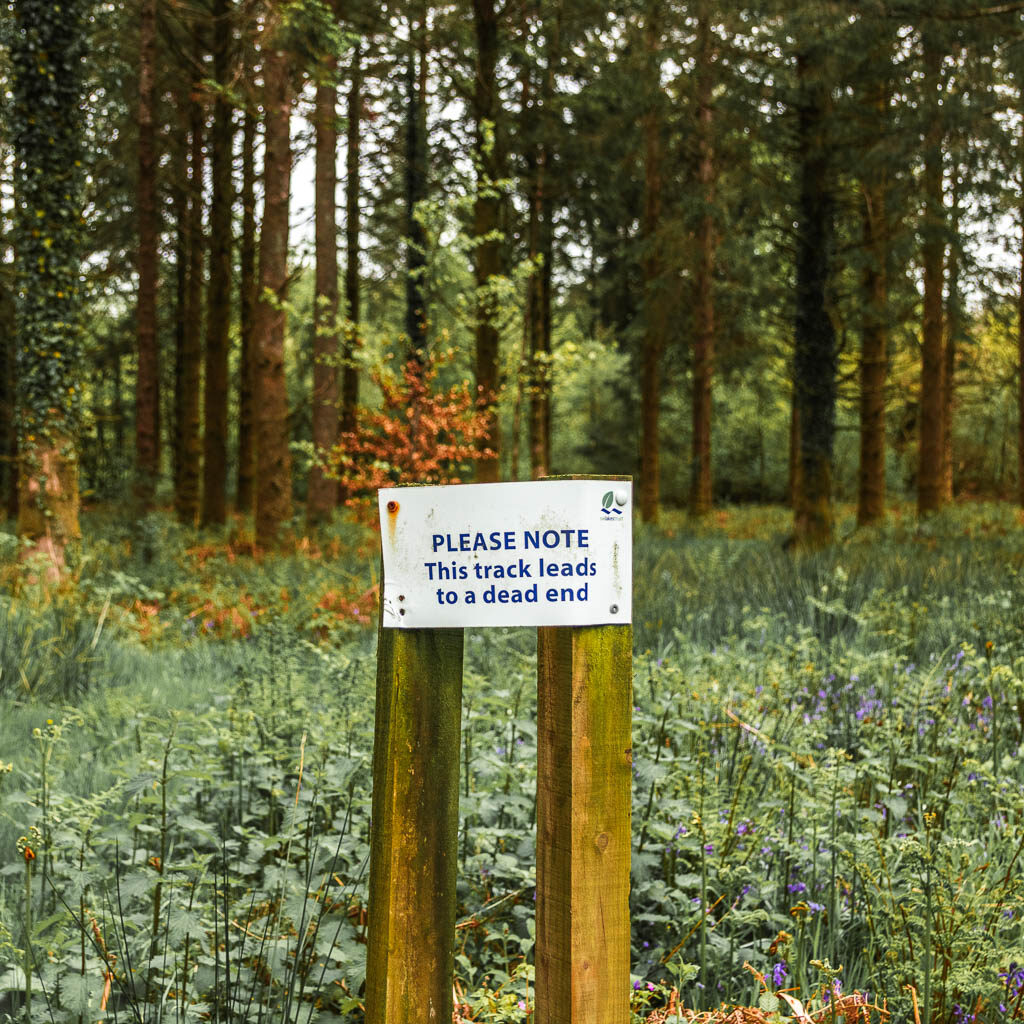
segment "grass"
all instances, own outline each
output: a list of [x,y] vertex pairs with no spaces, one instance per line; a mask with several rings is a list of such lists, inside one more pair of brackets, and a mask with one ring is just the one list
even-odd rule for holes
[[[919,528],[905,515],[870,533],[850,531],[831,551],[793,558],[780,547],[787,517],[773,510],[740,510],[696,527],[681,518],[637,534],[635,623],[632,956],[636,1016],[668,1004],[706,1010],[727,1002],[786,1012],[786,996],[828,1013],[826,994],[864,992],[899,1020],[913,1020],[913,1002],[928,1024],[1023,1019],[1024,681],[1022,634],[1024,540],[1013,509],[957,507]],[[368,541],[348,550],[339,543],[254,566],[241,550],[220,543],[186,547],[170,525],[154,519],[146,557],[99,529],[65,591],[54,594],[12,580],[0,623],[0,762],[12,763],[0,780],[0,1014],[22,1015],[28,974],[32,974],[34,1019],[83,1020],[115,1015],[142,1020],[361,1020],[375,637],[363,622],[376,565]],[[530,630],[481,630],[467,635],[462,751],[456,981],[462,1019],[526,1022],[532,1006],[536,642]],[[25,843],[37,853],[28,875]]]

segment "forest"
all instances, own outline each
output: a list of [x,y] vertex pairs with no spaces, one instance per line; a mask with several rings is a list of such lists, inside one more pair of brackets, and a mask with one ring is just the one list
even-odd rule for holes
[[[1013,0],[471,0],[4,0],[0,31],[0,1021],[364,1021],[376,634],[381,573],[376,491],[392,484],[496,482],[586,474],[634,477],[633,742],[630,1017],[635,1021],[983,1024],[1024,1019],[1024,361],[1024,3]],[[534,1002],[537,773],[536,638],[529,630],[466,631],[452,1021],[550,1022]]]

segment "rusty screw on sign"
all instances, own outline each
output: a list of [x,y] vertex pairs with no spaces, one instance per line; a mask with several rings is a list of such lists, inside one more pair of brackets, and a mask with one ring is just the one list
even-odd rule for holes
[[[389,526],[390,531],[393,533],[394,529],[394,518],[398,513],[400,506],[398,502],[394,500],[387,501],[386,509],[391,519]],[[406,608],[401,608],[398,613],[403,617],[406,613]],[[399,601],[404,601],[404,595],[400,595]]]

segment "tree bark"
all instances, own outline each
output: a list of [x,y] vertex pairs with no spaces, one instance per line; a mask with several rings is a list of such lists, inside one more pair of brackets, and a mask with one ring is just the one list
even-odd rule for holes
[[835,417],[837,359],[834,328],[827,307],[833,240],[833,201],[828,133],[828,90],[824,80],[821,53],[800,53],[797,58],[800,90],[798,117],[798,151],[801,159],[797,241],[794,381],[799,432],[800,473],[795,496],[794,540],[800,547],[810,548],[821,547],[832,541],[833,527],[831,480]]
[[179,496],[185,459],[183,426],[184,418],[184,386],[185,326],[188,313],[188,284],[189,182],[190,152],[187,123],[182,123],[181,157],[173,193],[173,203],[175,230],[174,256],[175,262],[175,295],[173,335],[174,342],[173,411],[172,445],[173,449],[172,472],[175,500]]
[[46,575],[56,577],[63,566],[65,545],[80,536],[78,516],[78,443],[83,397],[82,301],[84,176],[84,90],[82,80],[87,4],[74,0],[57,5],[47,0],[21,0],[4,14],[11,20],[6,55],[9,73],[4,105],[12,152],[14,194],[13,241],[15,275],[17,411],[20,463],[18,533],[36,542],[35,549],[50,556],[52,568]]
[[210,153],[212,192],[210,209],[209,278],[207,305],[204,393],[203,476],[201,523],[205,526],[223,525],[226,521],[227,503],[227,453],[229,381],[228,376],[233,266],[232,209],[234,202],[233,171],[233,111],[225,92],[231,78],[231,0],[215,0],[213,7],[213,76],[219,86],[214,103]]
[[136,318],[137,357],[135,444],[136,460],[136,498],[144,511],[152,506],[160,469],[160,380],[157,312],[159,217],[157,190],[157,152],[155,118],[156,88],[156,0],[145,0],[141,9],[139,48],[138,151],[137,206],[138,243],[137,257],[138,287]]
[[[339,349],[337,227],[336,209],[337,89],[335,82],[337,60],[332,58],[322,63],[323,80],[317,84],[314,118],[315,136],[315,272],[312,419],[312,439],[317,459],[324,457],[337,444],[339,427],[337,358]],[[307,500],[307,520],[314,525],[328,521],[336,504],[338,488],[315,461],[310,473]]]
[[480,442],[480,455],[477,461],[476,478],[480,483],[498,481],[500,473],[500,433],[497,404],[499,385],[499,334],[494,320],[497,300],[493,290],[495,280],[502,272],[500,229],[501,198],[497,190],[500,170],[495,133],[499,112],[496,76],[498,53],[498,13],[493,0],[473,0],[476,58],[473,110],[476,131],[477,189],[474,205],[473,229],[475,240],[474,273],[477,292],[475,340],[477,405],[486,422],[486,431]]
[[[885,515],[886,486],[886,385],[888,359],[888,234],[885,173],[877,164],[878,157],[869,153],[870,166],[862,182],[862,234],[866,260],[862,281],[863,320],[859,370],[860,378],[860,443],[858,477],[857,523],[860,527],[881,521]],[[879,115],[879,124],[884,122],[888,101],[886,87],[878,86],[869,107]]]
[[288,53],[277,48],[277,41],[271,39],[263,61],[265,125],[264,204],[259,257],[259,293],[256,306],[255,347],[255,396],[254,414],[256,450],[255,544],[263,550],[278,544],[282,527],[291,516],[292,507],[287,395],[284,367],[285,302],[287,287],[287,268],[291,164],[290,127],[291,97]]
[[641,519],[646,523],[657,523],[660,495],[660,436],[661,363],[667,327],[666,283],[664,276],[658,235],[662,211],[662,155],[660,22],[660,3],[652,2],[648,9],[644,33],[645,74],[647,79],[646,110],[643,117],[644,151],[644,194],[642,271],[644,284],[644,334],[642,346],[640,392],[641,403],[640,500]]
[[939,101],[943,55],[937,41],[934,26],[926,26],[923,36],[925,71],[925,111],[928,118],[925,139],[923,182],[924,190],[924,221],[922,227],[923,312],[917,508],[920,516],[935,511],[943,506],[943,414],[946,386],[943,330],[944,222],[942,144],[943,140],[942,111]]
[[18,480],[17,455],[16,405],[17,386],[16,375],[16,340],[14,299],[7,285],[5,265],[0,283],[0,509],[8,518],[15,519],[17,514]]
[[426,266],[425,251],[426,241],[424,229],[416,217],[417,205],[426,198],[428,165],[425,105],[425,55],[423,51],[423,25],[409,29],[417,44],[410,48],[406,70],[406,164],[405,168],[407,235],[406,252],[406,296],[405,329],[409,342],[409,360],[423,367],[427,358],[427,306],[423,288],[423,275]]
[[238,513],[248,515],[253,513],[255,496],[255,448],[253,418],[254,364],[255,348],[253,341],[257,293],[256,186],[257,179],[255,157],[257,118],[250,108],[244,115],[242,151],[242,218],[239,261],[240,265],[239,312],[240,352],[238,376],[238,453],[235,506]]
[[[957,345],[961,329],[960,260],[955,240],[948,253],[944,351],[944,384],[942,418],[942,491],[943,503],[952,502],[954,495],[954,463],[953,430],[955,411],[955,374]],[[958,239],[960,230],[960,184],[954,179],[952,194],[950,232],[952,240]]]
[[790,508],[796,510],[797,495],[802,491],[802,465],[800,453],[800,432],[799,413],[797,405],[795,379],[795,370],[793,374],[794,380],[790,400],[789,432],[786,501]]
[[[1024,509],[1024,201],[1018,208],[1020,223],[1020,259],[1017,304],[1018,366],[1018,502]],[[1024,105],[1024,87],[1021,93],[1022,105]],[[1020,170],[1024,174],[1024,167]]]
[[205,242],[203,232],[203,181],[205,116],[202,104],[195,87],[187,105],[190,143],[190,174],[188,182],[188,213],[185,239],[188,255],[188,271],[185,297],[186,301],[182,337],[180,391],[175,403],[180,410],[180,441],[181,461],[175,507],[179,521],[190,526],[196,525],[200,509],[202,442],[200,432],[200,394],[202,359],[203,296]]
[[555,72],[560,59],[561,33],[561,9],[553,17],[544,19],[546,65],[540,93],[537,119],[542,129],[541,138],[531,151],[533,177],[528,230],[531,259],[539,259],[539,268],[532,272],[528,284],[528,301],[527,318],[530,360],[529,377],[530,410],[529,415],[529,442],[531,477],[535,479],[551,473],[551,401],[553,386],[551,354],[551,312],[554,247],[552,184],[550,170],[555,144],[557,125],[553,109]]
[[698,180],[703,208],[697,232],[696,303],[695,315],[696,327],[693,358],[692,427],[692,457],[690,511],[694,517],[703,517],[711,510],[713,499],[711,463],[712,387],[715,340],[715,311],[713,285],[716,245],[713,205],[715,201],[716,179],[712,130],[712,93],[714,81],[714,56],[709,15],[706,6],[702,6],[698,29],[697,104]]
[[359,236],[361,223],[360,210],[360,136],[362,105],[362,54],[358,41],[352,51],[351,79],[347,105],[346,166],[346,180],[345,189],[346,215],[345,236],[346,240],[345,305],[346,321],[343,344],[343,364],[340,428],[344,433],[356,430],[359,393],[359,373],[355,355],[361,344],[359,331],[360,311],[360,249]]

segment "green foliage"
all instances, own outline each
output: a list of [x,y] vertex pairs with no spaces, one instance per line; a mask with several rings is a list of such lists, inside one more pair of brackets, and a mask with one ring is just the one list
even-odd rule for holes
[[[913,997],[936,1024],[1019,1018],[1024,982],[1022,854],[1024,682],[1018,611],[1024,602],[1024,551],[1012,509],[953,509],[921,530],[894,525],[811,556],[792,559],[779,548],[786,510],[722,514],[695,531],[643,532],[637,538],[635,631],[632,921],[633,1008],[639,1018],[665,1004],[710,1008],[726,1000],[782,1013],[792,999],[824,1021],[839,993],[865,992],[900,1020],[913,1020]],[[108,1011],[144,1019],[358,1018],[364,932],[374,669],[372,632],[355,626],[319,633],[309,623],[321,586],[357,568],[352,553],[251,563],[221,544],[182,557],[172,524],[154,520],[151,562],[114,558],[111,540],[77,564],[82,600],[65,614],[110,603],[84,693],[6,692],[0,725],[0,809],[0,993],[16,1011],[24,1000],[26,953],[33,953],[33,1015],[47,998],[57,1021],[97,1014],[109,972]],[[524,1022],[533,1006],[536,725],[534,636],[529,630],[483,630],[467,635],[462,735],[456,984],[462,1014],[477,1019]],[[292,594],[230,643],[185,631],[186,590],[236,604],[284,585]],[[43,652],[50,633],[23,588],[10,619]],[[129,630],[124,617],[138,602],[158,605],[159,631]],[[17,837],[33,847],[30,936],[24,937],[26,867]],[[96,636],[96,619],[82,615],[81,636]],[[201,583],[182,583],[189,568],[203,574]]]

